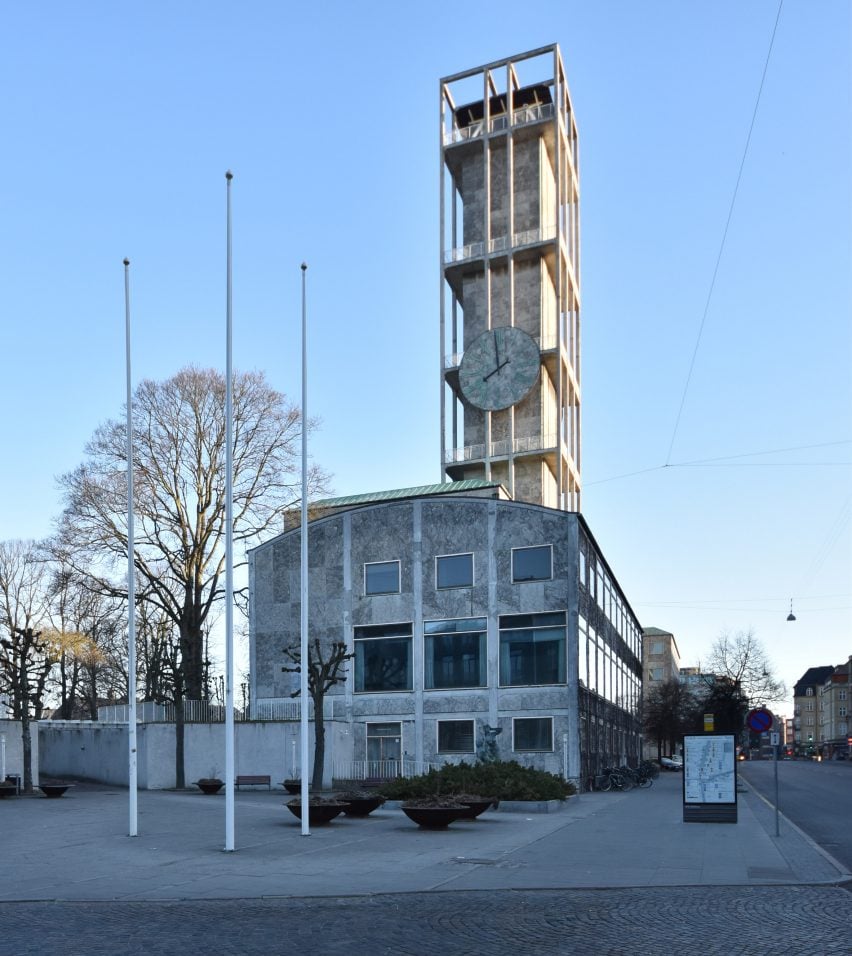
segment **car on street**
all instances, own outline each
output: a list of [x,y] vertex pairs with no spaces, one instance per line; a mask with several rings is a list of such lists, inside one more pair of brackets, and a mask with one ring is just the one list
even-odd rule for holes
[[683,759],[679,754],[666,757],[661,757],[660,763],[663,768],[670,771],[683,771]]

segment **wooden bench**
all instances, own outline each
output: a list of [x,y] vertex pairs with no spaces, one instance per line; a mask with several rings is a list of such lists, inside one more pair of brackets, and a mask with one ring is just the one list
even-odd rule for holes
[[265,785],[271,790],[271,775],[237,775],[235,779],[235,785],[238,790],[242,785],[253,786],[258,786]]

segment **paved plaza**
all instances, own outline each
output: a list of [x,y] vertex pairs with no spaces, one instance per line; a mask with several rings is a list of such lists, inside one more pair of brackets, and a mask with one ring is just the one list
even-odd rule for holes
[[225,799],[188,792],[140,792],[138,838],[127,837],[127,790],[80,784],[59,800],[22,797],[0,803],[3,865],[0,869],[0,956],[43,952],[54,944],[73,954],[171,954],[202,945],[217,953],[304,953],[393,954],[515,953],[521,944],[527,953],[654,954],[690,949],[703,954],[851,954],[849,874],[782,817],[780,838],[774,837],[774,814],[755,793],[740,793],[738,824],[683,824],[681,817],[681,779],[677,774],[661,776],[650,790],[578,796],[552,814],[489,812],[475,821],[454,824],[446,831],[420,831],[396,808],[383,808],[364,820],[342,817],[304,837],[281,792],[251,791],[236,794],[236,853],[223,853]]

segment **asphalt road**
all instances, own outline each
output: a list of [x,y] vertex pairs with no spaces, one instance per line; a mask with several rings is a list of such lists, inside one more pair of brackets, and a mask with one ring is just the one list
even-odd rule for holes
[[[782,760],[778,762],[779,804],[781,812],[852,872],[852,764],[845,761],[818,762],[807,760]],[[748,761],[738,764],[739,774],[774,805],[774,776],[773,761]]]

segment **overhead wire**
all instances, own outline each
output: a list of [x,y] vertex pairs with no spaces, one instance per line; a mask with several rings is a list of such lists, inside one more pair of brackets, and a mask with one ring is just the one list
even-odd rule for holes
[[698,332],[680,402],[666,458],[666,465],[669,465],[674,445],[678,431],[700,344],[715,286],[737,197],[759,107],[783,4],[783,0],[779,0],[779,5],[764,65],[754,108],[725,224]]
[[749,452],[657,465],[584,483],[586,487],[663,470],[687,467],[734,467],[751,465],[764,467],[817,466],[851,466],[852,462],[789,462],[747,463],[739,462],[738,459],[830,447],[852,444],[852,438],[836,441]]

